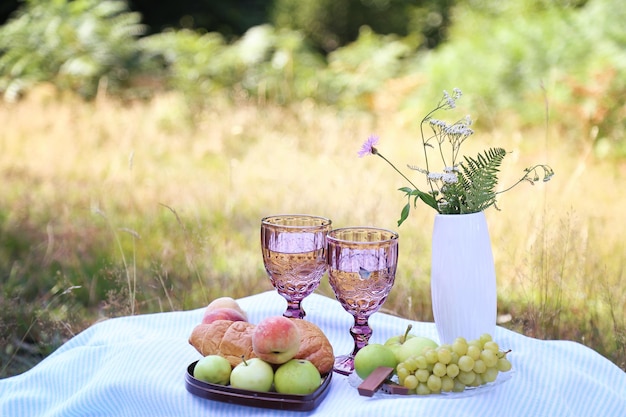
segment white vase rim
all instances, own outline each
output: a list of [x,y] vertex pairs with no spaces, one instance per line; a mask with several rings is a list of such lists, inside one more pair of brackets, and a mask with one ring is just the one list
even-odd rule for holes
[[468,216],[484,214],[484,211],[477,211],[479,212],[465,213],[437,213],[437,216],[453,217],[456,216]]

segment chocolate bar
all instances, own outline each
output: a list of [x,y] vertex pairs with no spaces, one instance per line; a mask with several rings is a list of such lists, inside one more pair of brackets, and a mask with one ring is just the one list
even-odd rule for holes
[[395,368],[387,367],[378,367],[357,387],[359,394],[363,396],[372,397],[376,391],[378,391],[385,381],[393,372]]
[[388,381],[387,382],[383,384],[381,390],[386,393],[396,395],[407,395],[409,391],[409,389],[405,387],[394,382]]

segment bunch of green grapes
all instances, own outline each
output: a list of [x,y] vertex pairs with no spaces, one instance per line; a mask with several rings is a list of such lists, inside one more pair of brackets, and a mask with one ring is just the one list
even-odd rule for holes
[[488,333],[477,339],[468,342],[465,338],[459,337],[450,345],[442,345],[436,348],[427,348],[419,356],[412,356],[397,365],[396,372],[399,383],[409,389],[409,393],[413,394],[424,395],[445,392],[462,392],[468,387],[475,387],[495,381],[499,373],[508,371],[513,367],[506,356],[510,351],[501,351],[499,346]]

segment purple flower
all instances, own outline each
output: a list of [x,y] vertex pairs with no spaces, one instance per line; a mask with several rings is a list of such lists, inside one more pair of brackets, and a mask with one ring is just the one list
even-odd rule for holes
[[366,141],[362,144],[361,148],[358,152],[358,156],[361,157],[370,154],[374,155],[378,153],[377,149],[375,147],[378,143],[380,138],[378,136],[374,135],[370,135]]

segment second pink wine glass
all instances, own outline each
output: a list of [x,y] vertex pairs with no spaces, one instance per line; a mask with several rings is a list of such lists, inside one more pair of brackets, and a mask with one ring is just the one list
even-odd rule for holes
[[368,322],[370,315],[377,311],[385,301],[394,283],[398,256],[398,234],[388,230],[369,227],[351,227],[331,230],[327,237],[328,251],[327,255],[329,282],[341,306],[354,317],[354,325],[349,329],[355,343],[351,353],[336,357],[334,369],[338,373],[349,375],[354,371],[354,357],[361,348],[367,345],[372,332]]
[[287,308],[283,315],[292,318],[304,318],[306,314],[301,305],[302,300],[309,295],[319,286],[321,279],[327,268],[326,259],[326,236],[331,227],[331,220],[323,217],[307,215],[276,215],[263,218],[261,222],[261,243],[264,265],[272,284],[280,295],[287,300]]

